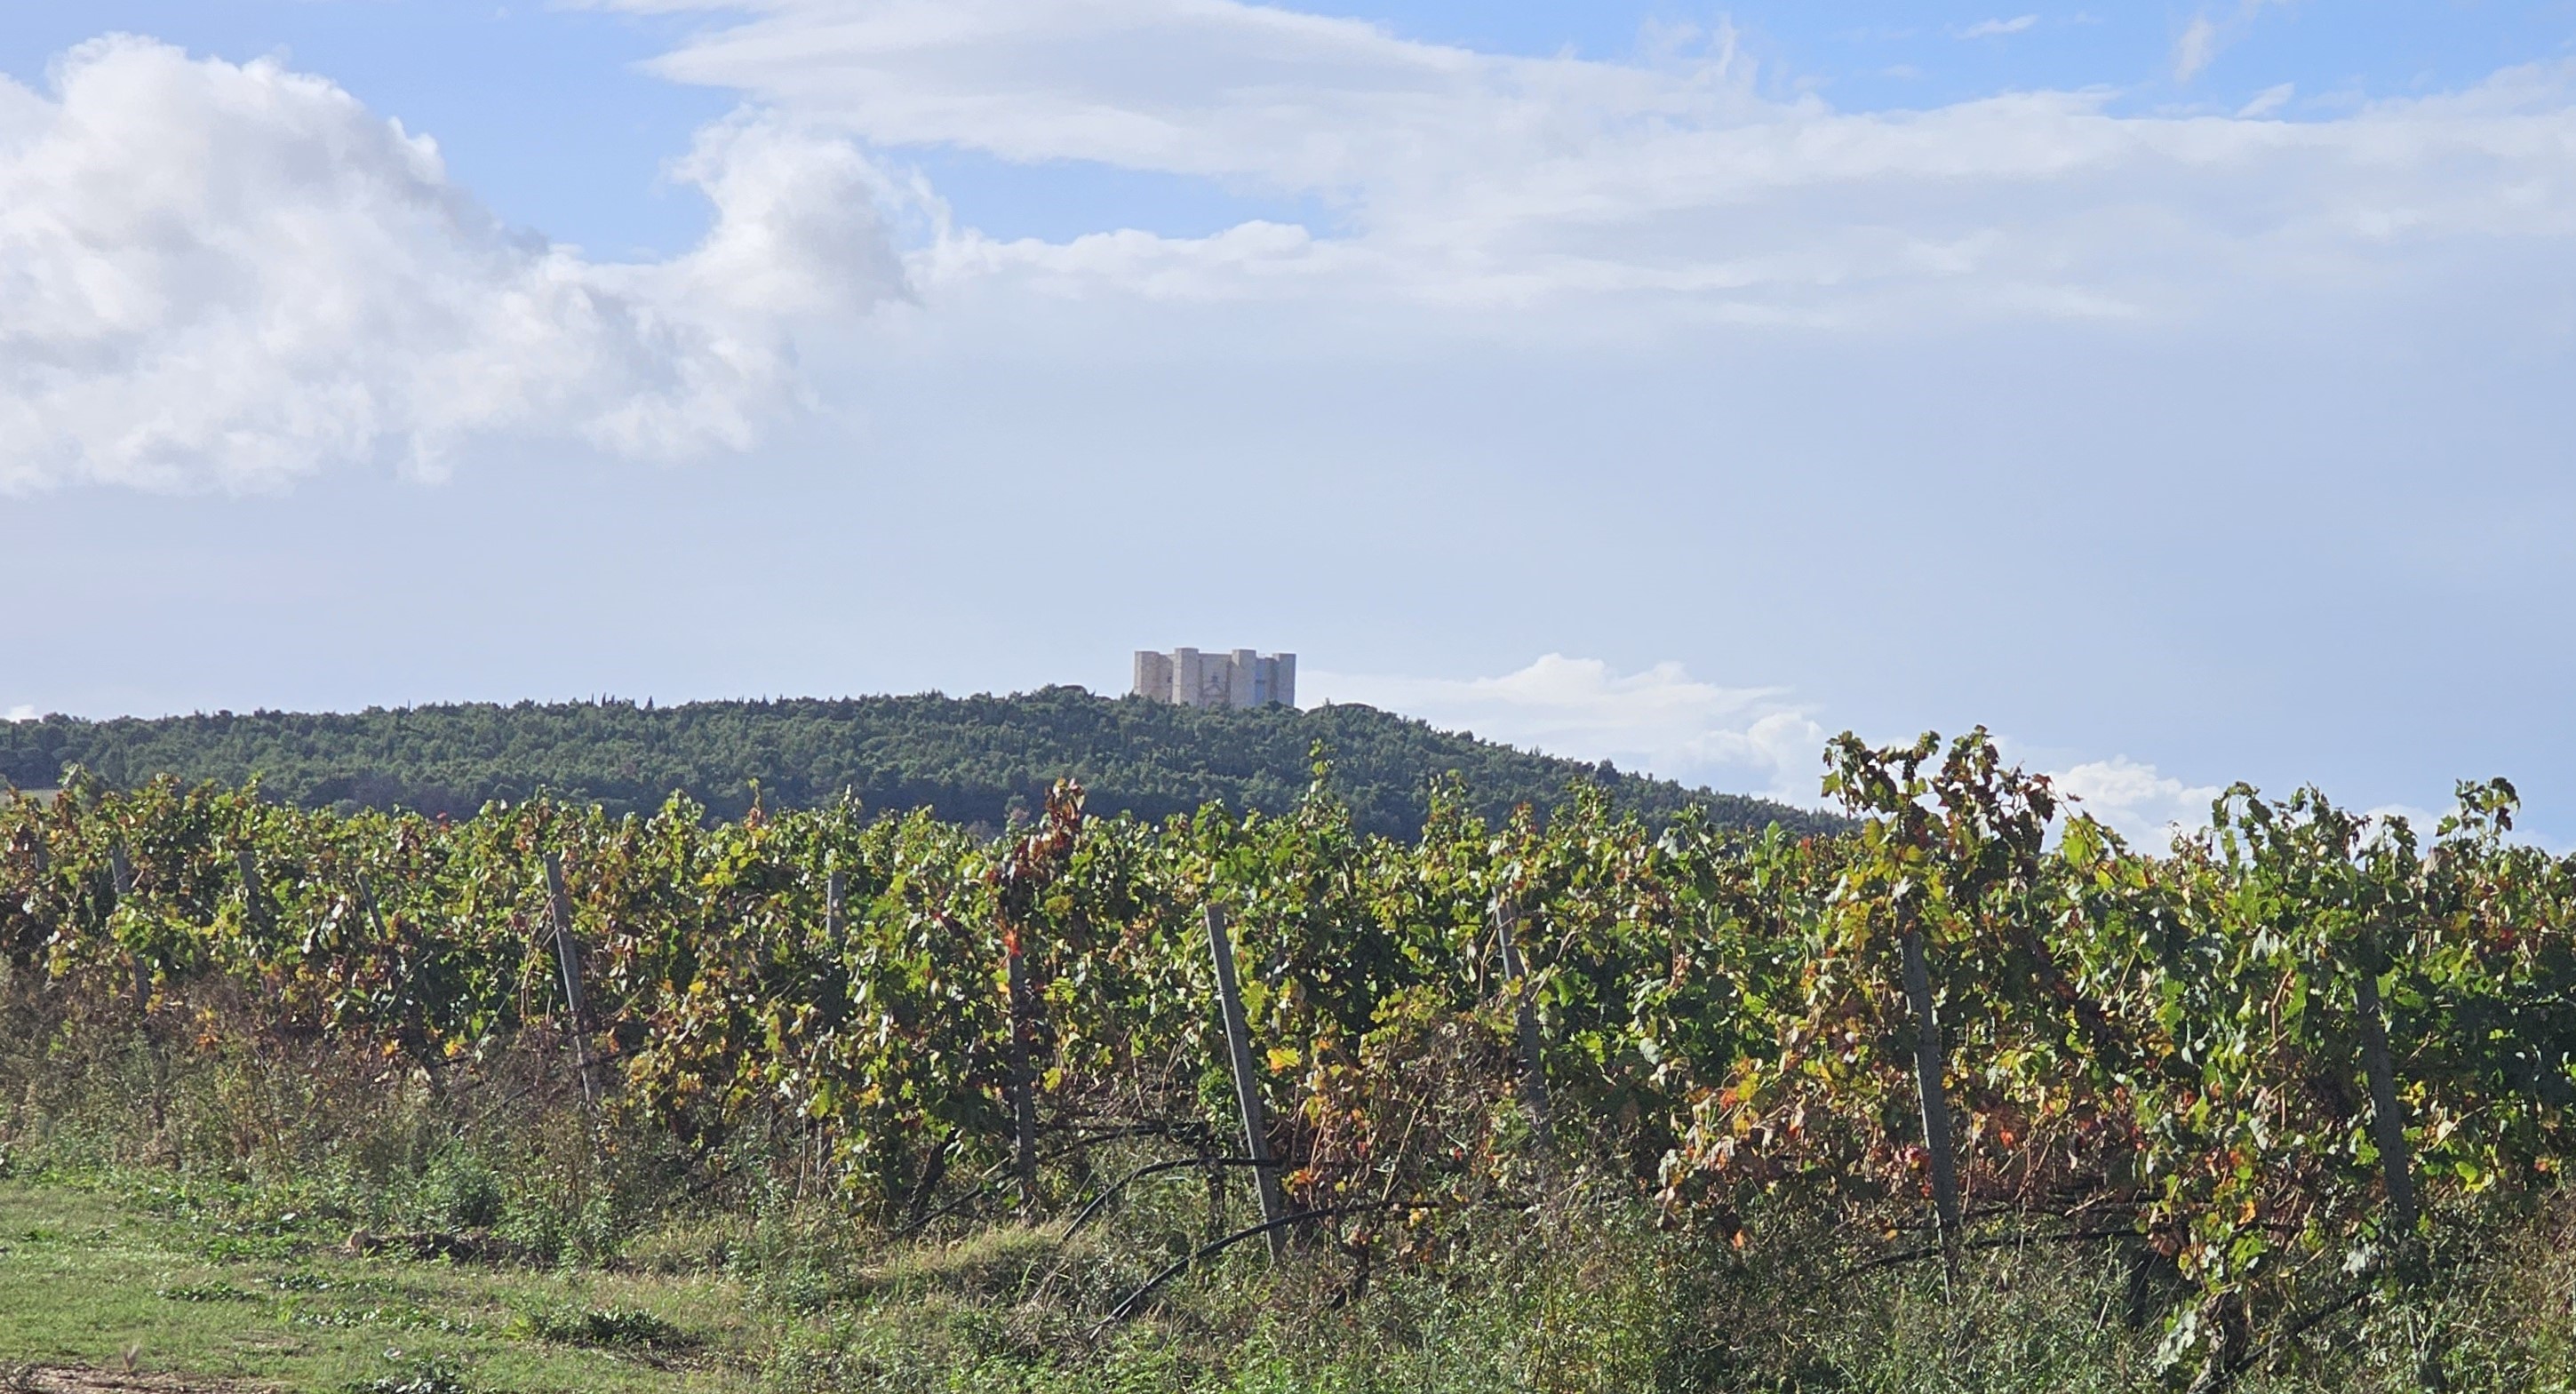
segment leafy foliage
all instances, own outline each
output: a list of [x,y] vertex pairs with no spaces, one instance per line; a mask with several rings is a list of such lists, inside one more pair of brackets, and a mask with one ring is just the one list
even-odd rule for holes
[[[783,1154],[815,1159],[842,1207],[891,1231],[997,1210],[1012,1151],[1015,1046],[1035,1052],[1046,1206],[1067,1211],[1106,1184],[1089,1160],[1104,1139],[1153,1140],[1174,1165],[1221,1170],[1235,1149],[1202,910],[1228,916],[1284,1184],[1358,1263],[1443,1264],[1493,1211],[1541,1208],[1572,1190],[1654,1197],[1665,1224],[1728,1249],[1812,1254],[1814,1271],[1921,1257],[1928,1173],[1897,943],[1919,933],[1929,965],[1967,1213],[1989,1242],[2113,1241],[2136,1255],[2139,1300],[2164,1291],[2171,1366],[2222,1382],[2283,1329],[2427,1280],[2556,1193],[2576,1139],[2576,866],[2509,840],[2514,795],[2503,782],[2462,786],[2460,811],[2430,832],[2345,813],[2311,789],[2278,801],[2231,789],[2210,832],[2142,853],[2000,758],[1983,733],[1884,750],[1837,740],[1826,785],[1861,821],[1845,838],[1734,831],[1688,809],[1660,828],[1586,789],[1551,816],[1478,813],[1457,781],[1437,785],[1416,840],[1364,831],[1322,767],[1285,811],[1099,819],[1064,785],[1029,830],[995,839],[924,814],[869,817],[851,802],[717,823],[681,799],[646,817],[539,799],[456,819],[282,807],[246,791],[159,781],[122,793],[76,779],[60,799],[0,811],[0,949],[68,1021],[121,1014],[201,1047],[339,1039],[432,1077],[511,1044],[588,1035],[614,1120],[681,1140],[709,1174]],[[560,856],[590,992],[586,1022],[560,1009],[542,858]],[[2383,1034],[2403,1156],[2386,1150],[2363,1060]],[[1541,1116],[1524,1093],[1515,1024],[1534,1006],[1550,1103]],[[1497,925],[1516,923],[1526,975],[1506,970]]]
[[562,1308],[532,1313],[526,1319],[526,1330],[539,1339],[586,1347],[665,1354],[688,1351],[701,1343],[662,1317],[642,1310],[614,1307],[603,1309]]
[[269,712],[94,722],[63,717],[0,725],[0,778],[27,789],[51,788],[75,765],[116,786],[135,786],[157,776],[240,785],[256,778],[268,796],[305,807],[400,809],[465,818],[492,800],[520,801],[542,792],[600,804],[613,813],[651,813],[675,792],[730,820],[754,807],[816,807],[850,796],[872,810],[928,809],[947,821],[1000,827],[1037,812],[1055,779],[1081,781],[1094,812],[1159,819],[1219,801],[1240,812],[1286,813],[1305,792],[1309,749],[1319,740],[1335,752],[1336,790],[1362,831],[1407,838],[1423,825],[1430,781],[1456,771],[1474,808],[1497,820],[1522,801],[1553,810],[1578,777],[1610,790],[1614,804],[1660,822],[1695,804],[1729,826],[1829,831],[1836,819],[1772,802],[1699,790],[1453,734],[1365,706],[1203,711],[1052,686],[1025,695],[714,702],[659,708],[622,702],[435,706],[328,716]]

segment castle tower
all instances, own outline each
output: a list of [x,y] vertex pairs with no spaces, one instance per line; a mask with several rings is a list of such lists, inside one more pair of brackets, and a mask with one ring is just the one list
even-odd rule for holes
[[1264,655],[1250,648],[1210,652],[1182,646],[1167,653],[1142,650],[1134,652],[1132,695],[1188,707],[1245,709],[1272,704],[1295,706],[1295,655],[1291,653]]

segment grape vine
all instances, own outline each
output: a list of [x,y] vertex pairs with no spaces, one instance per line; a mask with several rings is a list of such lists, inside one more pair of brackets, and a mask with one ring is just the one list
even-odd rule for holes
[[[2231,788],[2205,832],[2139,850],[1972,734],[1888,749],[1835,741],[1825,787],[1861,821],[1847,838],[1724,832],[1687,818],[1658,832],[1583,795],[1553,817],[1486,822],[1441,789],[1417,843],[1362,834],[1323,788],[1280,817],[1209,810],[1157,824],[1084,816],[1079,789],[1061,785],[1033,826],[995,839],[921,815],[880,818],[851,805],[714,823],[683,800],[642,818],[538,798],[457,820],[282,808],[250,788],[69,784],[57,798],[0,805],[0,957],[70,1020],[128,1020],[177,1049],[343,1038],[432,1082],[503,1043],[585,1033],[607,1108],[689,1140],[714,1167],[744,1138],[800,1137],[853,1213],[894,1229],[1002,1205],[1014,1173],[1039,1210],[1070,1215],[1097,1191],[1089,1144],[1140,1136],[1215,1166],[1240,1147],[1200,915],[1213,902],[1230,918],[1274,1154],[1295,1207],[1339,1217],[1345,1247],[1434,1262],[1483,1206],[1537,1206],[1577,1185],[1625,1189],[1723,1246],[1832,1232],[1855,1261],[1928,1254],[1933,1190],[1902,941],[1916,934],[1939,1031],[1939,1094],[1969,1233],[2125,1243],[2188,1290],[2169,1320],[2172,1357],[2226,1369],[2272,1325],[2356,1285],[2414,1283],[2559,1186],[2576,1137],[2576,865],[2510,839],[2516,799],[2503,781],[2462,785],[2458,811],[2428,831],[2355,814],[2306,789],[2281,800]],[[588,1020],[569,1019],[552,959],[545,857],[559,857],[588,993]]]

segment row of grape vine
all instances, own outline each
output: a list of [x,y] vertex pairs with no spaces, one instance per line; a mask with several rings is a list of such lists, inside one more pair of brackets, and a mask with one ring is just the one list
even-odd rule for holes
[[[1359,835],[1323,787],[1286,817],[1205,812],[1159,825],[1085,817],[1067,785],[1032,826],[999,836],[845,806],[711,823],[681,801],[643,819],[540,798],[457,821],[283,808],[248,789],[94,786],[0,807],[0,956],[76,1014],[162,1023],[201,1042],[351,1037],[431,1079],[531,1031],[577,1032],[601,1077],[602,1107],[703,1144],[792,1121],[816,1140],[841,1203],[889,1228],[979,1209],[1068,1213],[1090,1196],[1086,1143],[1148,1136],[1210,1160],[1240,1150],[1202,916],[1215,904],[1231,927],[1270,1136],[1290,1205],[1342,1217],[1340,1243],[1433,1261],[1482,1207],[1541,1206],[1575,1186],[1622,1188],[1721,1248],[1827,1229],[1881,1259],[2059,1236],[2127,1243],[2186,1282],[2171,1345],[2219,1367],[2248,1359],[2264,1331],[2370,1287],[2419,1281],[2451,1252],[2553,1194],[2576,1144],[2576,865],[2513,840],[2511,787],[2475,783],[2436,830],[2351,814],[2310,790],[2281,801],[2233,788],[2205,833],[2137,849],[2001,759],[1982,732],[1881,750],[1845,736],[1829,749],[1826,789],[1863,821],[1850,837],[1744,836],[1687,820],[1657,831],[1584,797],[1555,817],[1488,825],[1443,796],[1416,843]],[[1959,1232],[1938,1225],[1906,959],[1910,939],[1934,1009]],[[554,954],[546,859],[557,858],[588,1010],[568,1018]]]

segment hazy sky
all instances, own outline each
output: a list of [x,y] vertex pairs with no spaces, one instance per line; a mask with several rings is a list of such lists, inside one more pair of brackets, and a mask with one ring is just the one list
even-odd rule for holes
[[656,0],[494,7],[423,0],[17,0],[0,29],[0,519],[15,602],[0,608],[0,713],[335,707],[478,698],[1015,690],[1063,680],[1122,691],[1131,648],[1180,644],[1297,650],[1304,697],[1368,700],[1503,738],[1731,787],[1813,798],[1820,738],[1848,726],[1880,739],[1982,723],[2133,829],[2189,812],[2229,780],[2320,785],[2352,805],[2441,809],[2456,776],[2513,776],[2544,841],[2576,843],[2576,470],[2576,4],[2255,1],[2027,10],[1917,4],[1701,6],[1439,0],[1268,8],[1214,0]]

